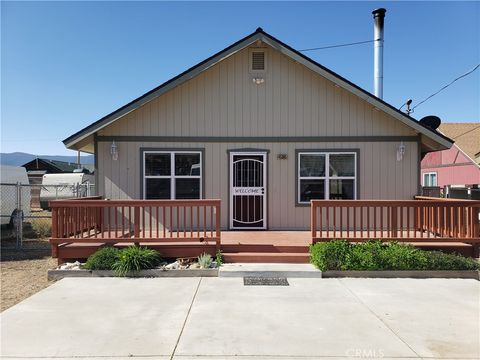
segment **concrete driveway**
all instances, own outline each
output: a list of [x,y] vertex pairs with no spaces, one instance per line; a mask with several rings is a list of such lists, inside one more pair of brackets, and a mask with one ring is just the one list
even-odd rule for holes
[[226,359],[235,357],[243,359],[308,359],[361,357],[366,358],[451,358],[478,359],[480,355],[480,289],[479,282],[474,280],[354,279],[288,279],[290,286],[244,286],[242,278],[160,278],[154,279],[71,278],[62,280],[1,314],[1,358],[97,358],[147,357],[155,359]]

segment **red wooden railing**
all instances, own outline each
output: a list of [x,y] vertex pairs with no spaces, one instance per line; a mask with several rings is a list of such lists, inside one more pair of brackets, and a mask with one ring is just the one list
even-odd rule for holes
[[55,200],[50,202],[52,213],[52,234],[50,242],[54,248],[62,243],[126,243],[171,242],[214,241],[218,250],[220,250],[221,234],[220,228],[221,200],[103,200],[102,199],[87,199]]
[[480,230],[479,223],[480,201],[459,200],[418,197],[414,200],[311,200],[311,234],[313,242],[343,239],[354,241],[364,241],[372,239],[392,240],[410,242],[428,242],[457,241],[469,243],[480,243]]

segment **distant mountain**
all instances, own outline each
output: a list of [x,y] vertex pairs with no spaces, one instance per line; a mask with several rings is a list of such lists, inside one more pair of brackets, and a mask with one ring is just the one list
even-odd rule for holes
[[[75,156],[49,155],[39,155],[37,156],[32,154],[19,152],[15,152],[13,153],[0,153],[0,164],[5,165],[20,166],[38,157],[39,158],[76,163],[78,158]],[[94,159],[93,155],[88,155],[86,156],[81,156],[81,164],[94,164]]]

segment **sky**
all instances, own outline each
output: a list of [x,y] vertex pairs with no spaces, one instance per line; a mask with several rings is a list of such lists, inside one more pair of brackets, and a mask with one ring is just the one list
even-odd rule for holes
[[[384,62],[384,100],[398,108],[409,98],[413,99],[413,106],[480,62],[480,2],[361,2],[81,2],[1,2],[1,152],[21,151],[36,154],[74,155],[72,151],[66,149],[61,141],[70,135],[254,31],[258,26],[296,49],[333,45],[373,39],[373,19],[370,11],[379,7],[386,7]],[[460,80],[416,109],[412,116],[419,119],[427,115],[437,115],[445,122],[480,122],[480,69]],[[309,52],[305,54],[368,91],[373,92],[373,43]]]

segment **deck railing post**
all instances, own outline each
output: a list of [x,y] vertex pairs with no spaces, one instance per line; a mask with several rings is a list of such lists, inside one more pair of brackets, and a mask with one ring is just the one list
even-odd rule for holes
[[[58,208],[54,207],[50,204],[52,211],[52,223],[51,238],[55,239],[58,238]],[[58,243],[55,243],[51,242],[51,244],[52,258],[56,258],[58,253]]]
[[[137,241],[139,239],[140,235],[140,208],[139,206],[135,206],[134,209],[134,237]],[[139,242],[135,242],[135,245],[139,246]]]
[[390,221],[391,227],[391,238],[395,238],[394,239],[398,238],[398,210],[397,206],[392,206],[391,209],[391,223]]
[[[472,238],[476,238],[480,237],[480,205],[476,205],[478,206],[472,206]],[[480,258],[480,245],[477,241],[477,243],[472,243],[472,251],[473,249],[472,256],[475,258]]]
[[310,213],[311,217],[311,230],[312,244],[315,244],[316,240],[316,226],[317,228],[316,219],[316,204],[314,200],[311,200],[311,209]]
[[215,206],[216,216],[216,252],[219,252],[221,249],[221,206],[219,201]]

